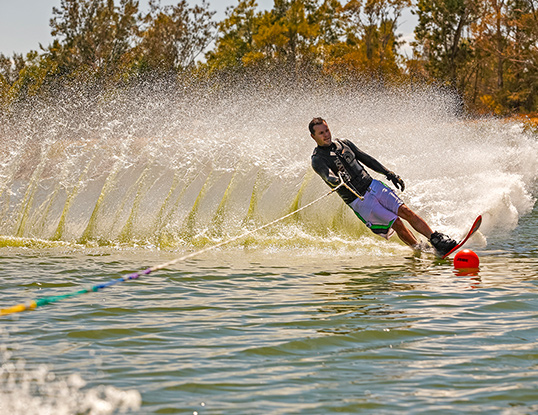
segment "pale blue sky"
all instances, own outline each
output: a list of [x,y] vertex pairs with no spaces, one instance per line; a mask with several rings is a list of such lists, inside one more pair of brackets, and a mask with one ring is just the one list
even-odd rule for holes
[[[52,8],[60,6],[61,0],[0,0],[0,53],[11,56],[13,52],[25,54],[31,50],[39,50],[39,42],[45,46],[49,45],[52,40],[50,33],[49,21],[52,16]],[[210,8],[217,12],[215,18],[220,21],[224,16],[225,9],[229,6],[236,5],[239,0],[209,0]],[[409,13],[405,13],[400,22],[400,28],[399,32],[404,34],[405,41],[412,37],[413,28],[416,18]],[[257,0],[260,9],[270,9],[273,5],[273,0]],[[161,4],[177,4],[177,0],[162,0]],[[147,6],[147,0],[140,0],[141,9]],[[197,0],[190,0],[190,3],[195,4]]]

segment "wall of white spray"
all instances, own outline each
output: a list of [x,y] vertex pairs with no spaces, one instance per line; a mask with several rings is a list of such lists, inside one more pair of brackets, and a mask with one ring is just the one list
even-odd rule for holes
[[[521,125],[492,119],[472,120],[458,116],[458,101],[451,95],[427,86],[382,91],[374,87],[342,92],[336,88],[314,87],[307,91],[275,87],[269,84],[246,90],[216,91],[207,86],[178,90],[164,82],[112,93],[90,93],[77,87],[59,94],[54,100],[32,102],[2,115],[0,179],[0,234],[9,239],[24,238],[103,245],[134,244],[163,247],[202,245],[235,235],[245,227],[259,225],[283,215],[323,194],[328,188],[310,169],[310,157],[314,144],[306,127],[311,118],[319,115],[328,121],[334,137],[348,138],[406,180],[406,191],[401,195],[407,204],[419,213],[436,229],[458,237],[478,213],[485,215],[482,230],[484,245],[489,235],[514,229],[520,217],[532,211],[537,194],[538,148],[536,136],[524,131]],[[335,194],[261,237],[288,243],[320,244],[336,235],[343,239],[374,238],[354,217]]]

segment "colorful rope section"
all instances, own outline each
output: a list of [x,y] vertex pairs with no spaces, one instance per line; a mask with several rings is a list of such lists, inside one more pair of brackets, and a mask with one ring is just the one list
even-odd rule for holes
[[96,292],[100,290],[121,282],[139,278],[140,276],[149,274],[152,270],[151,267],[140,273],[133,273],[127,276],[109,281],[105,283],[96,285],[89,288],[80,290],[75,292],[62,295],[45,297],[40,299],[30,301],[28,304],[20,304],[4,309],[0,309],[0,316],[34,309],[38,307],[46,305],[69,298],[84,294],[91,292]]

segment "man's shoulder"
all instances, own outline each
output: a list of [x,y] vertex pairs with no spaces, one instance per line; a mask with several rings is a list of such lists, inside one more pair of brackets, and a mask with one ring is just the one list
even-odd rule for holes
[[316,146],[313,151],[312,158],[319,156],[323,158],[329,158],[334,156],[334,150],[341,151],[343,145],[347,145],[351,142],[346,139],[332,139],[334,145],[328,147],[324,147]]
[[316,146],[313,151],[312,155],[311,156],[312,160],[314,160],[314,159],[319,157],[321,154],[321,152],[319,150],[319,146]]
[[315,149],[311,157],[311,165],[316,172],[317,172],[324,169],[327,164],[327,162],[326,158],[319,154]]
[[325,149],[319,146],[316,146],[313,151],[312,156],[312,157],[316,155],[322,155],[326,152]]
[[362,152],[357,146],[354,142],[348,139],[340,139],[339,141],[344,145],[351,149],[352,151],[356,153],[358,152]]
[[311,156],[311,159],[312,165],[318,164],[326,164],[327,162],[331,157],[331,151],[326,151],[318,146],[316,147],[315,147]]
[[347,146],[354,145],[354,144],[351,140],[347,139],[343,138],[345,139],[335,139],[337,140],[341,143],[347,145]]

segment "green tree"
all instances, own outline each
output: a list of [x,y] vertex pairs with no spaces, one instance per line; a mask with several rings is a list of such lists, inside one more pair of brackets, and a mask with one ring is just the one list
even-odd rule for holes
[[226,11],[226,17],[223,21],[219,23],[219,36],[214,49],[210,51],[206,54],[207,64],[211,70],[237,69],[244,65],[243,58],[247,55],[251,54],[255,49],[253,38],[258,30],[260,14],[256,12],[257,4],[256,0],[240,0],[238,5],[234,7],[229,7]]
[[283,65],[292,73],[296,74],[300,67],[311,64],[316,58],[316,45],[319,34],[319,27],[315,18],[315,13],[319,2],[315,0],[275,0],[274,9],[260,16],[258,29],[253,38],[256,51],[244,57],[246,61],[267,60],[278,65]]
[[160,0],[150,0],[150,11],[143,19],[144,26],[141,31],[141,41],[136,51],[139,66],[146,70],[156,70],[165,72],[192,67],[196,59],[208,46],[214,40],[216,24],[212,19],[215,12],[209,10],[209,6],[204,0],[200,6],[188,7],[187,0],[181,0],[177,5],[161,7]]
[[334,44],[340,41],[345,32],[345,24],[340,13],[342,6],[339,0],[326,0],[313,12],[312,17],[317,24],[319,29],[319,45],[321,46]]
[[469,64],[472,60],[473,47],[472,40],[468,34],[470,25],[477,19],[479,2],[472,0],[418,0],[417,8],[415,12],[418,16],[419,22],[415,29],[415,35],[416,39],[415,50],[419,57],[423,59],[428,73],[435,79],[444,81],[456,88],[460,93],[464,91],[471,76],[473,68]]
[[69,72],[83,67],[90,68],[99,73],[113,72],[119,69],[122,58],[133,46],[136,40],[138,27],[137,23],[138,1],[132,0],[120,0],[117,7],[113,0],[62,0],[59,8],[53,7],[53,16],[50,21],[51,33],[54,38],[54,43],[49,48],[49,52],[52,57],[59,65],[63,71]]
[[216,42],[215,49],[207,54],[208,66],[213,69],[228,67],[236,68],[247,67],[284,68],[290,74],[298,75],[300,68],[314,64],[319,56],[318,46],[320,38],[320,28],[319,24],[320,12],[323,8],[318,0],[275,0],[273,9],[262,13],[255,11],[257,4],[254,0],[241,0],[235,8],[228,8],[225,20],[219,25],[219,36]]

